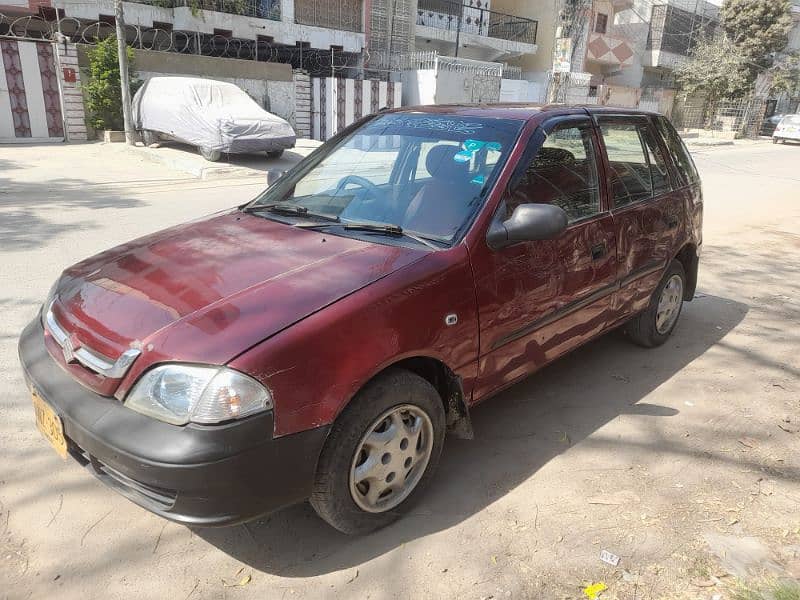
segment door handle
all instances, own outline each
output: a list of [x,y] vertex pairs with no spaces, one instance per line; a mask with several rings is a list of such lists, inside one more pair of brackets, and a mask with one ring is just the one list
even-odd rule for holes
[[605,243],[601,243],[596,245],[591,248],[591,256],[593,261],[598,260],[605,256],[606,252],[606,247]]

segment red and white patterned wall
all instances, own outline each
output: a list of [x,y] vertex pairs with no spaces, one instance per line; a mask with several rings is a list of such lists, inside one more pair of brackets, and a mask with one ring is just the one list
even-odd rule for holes
[[0,40],[0,52],[2,56],[3,71],[0,75],[0,141],[20,141],[46,139],[63,139],[64,135],[57,70],[53,46],[50,42],[21,41],[7,38]]

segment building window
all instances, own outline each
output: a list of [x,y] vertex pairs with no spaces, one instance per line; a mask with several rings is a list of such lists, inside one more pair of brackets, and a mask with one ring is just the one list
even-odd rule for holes
[[596,15],[595,28],[595,33],[606,34],[607,30],[608,18],[608,14],[599,13]]

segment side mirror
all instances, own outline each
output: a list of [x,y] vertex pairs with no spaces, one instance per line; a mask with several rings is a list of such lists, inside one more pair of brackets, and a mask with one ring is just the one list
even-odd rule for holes
[[266,179],[267,187],[271,187],[273,185],[285,174],[285,170],[278,170],[275,169],[266,171]]
[[568,223],[568,216],[562,208],[551,204],[519,204],[509,219],[502,221],[495,219],[487,234],[487,241],[491,248],[499,249],[520,242],[552,239],[557,237],[566,230]]

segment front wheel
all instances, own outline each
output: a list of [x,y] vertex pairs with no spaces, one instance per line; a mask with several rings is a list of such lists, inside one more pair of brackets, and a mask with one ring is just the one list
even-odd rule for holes
[[629,321],[625,326],[625,332],[631,340],[641,346],[650,348],[662,345],[669,337],[673,331],[681,314],[684,292],[686,288],[686,278],[683,266],[679,261],[673,260],[651,298],[650,303],[644,311]]
[[439,460],[445,435],[445,415],[442,401],[436,389],[425,379],[406,370],[392,369],[374,379],[357,395],[333,425],[319,461],[313,492],[310,501],[319,516],[337,529],[348,534],[364,534],[388,525],[404,514],[427,485],[432,477]]
[[219,160],[221,156],[221,152],[218,150],[213,150],[209,148],[205,147],[199,147],[199,151],[202,156],[207,160],[211,162],[215,162]]
[[152,130],[142,130],[142,140],[145,146],[151,146],[159,142],[159,138],[158,133]]

